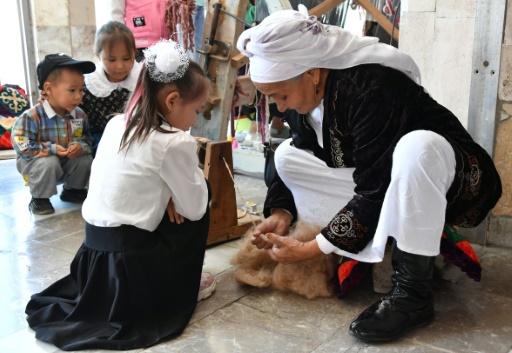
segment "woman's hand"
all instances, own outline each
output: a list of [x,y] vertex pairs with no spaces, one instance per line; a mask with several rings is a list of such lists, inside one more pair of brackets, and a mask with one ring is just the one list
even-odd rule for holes
[[258,226],[253,234],[251,241],[253,245],[260,249],[269,249],[273,247],[273,243],[268,241],[265,235],[267,233],[273,233],[281,235],[287,234],[292,220],[292,218],[290,214],[282,209],[274,209],[272,215],[267,218]]
[[174,204],[171,197],[167,206],[167,212],[172,223],[177,222],[175,223],[180,224],[184,222],[184,217],[177,212],[174,206]]
[[318,246],[316,239],[306,242],[301,242],[295,239],[289,237],[285,237],[272,233],[268,233],[267,235],[269,242],[273,243],[273,247],[267,250],[273,260],[283,264],[292,264],[292,263],[304,261],[312,259],[322,254],[322,252]]

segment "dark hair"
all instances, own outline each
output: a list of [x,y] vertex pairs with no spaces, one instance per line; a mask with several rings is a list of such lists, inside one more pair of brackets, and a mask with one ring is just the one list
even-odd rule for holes
[[[50,72],[44,81],[45,82],[49,82],[54,83],[59,79],[62,74],[63,70],[67,70],[78,73],[82,75],[83,75],[83,72],[79,69],[70,65],[72,66],[60,66],[56,67],[52,70]],[[43,90],[44,88],[44,82],[43,84]]]
[[[161,127],[164,120],[158,113],[158,106],[156,98],[161,90],[167,87],[170,87],[179,93],[182,100],[186,103],[190,102],[199,97],[209,89],[209,82],[201,66],[193,61],[191,61],[183,77],[169,83],[161,83],[151,80],[149,73],[145,65],[143,65],[135,89],[130,98],[125,112],[125,116],[127,123],[126,129],[122,137],[120,145],[120,150],[126,147],[128,149],[130,144],[136,140],[142,142],[153,129],[159,132],[166,133],[174,132]],[[132,130],[134,130],[133,136],[129,137]]]
[[135,55],[136,49],[135,40],[133,34],[129,28],[124,24],[120,22],[116,21],[109,21],[99,28],[96,33],[94,46],[95,48],[95,53],[98,57],[102,50],[104,45],[107,44],[110,52],[116,43],[120,42],[124,43],[127,49],[129,50],[131,59],[135,59]]

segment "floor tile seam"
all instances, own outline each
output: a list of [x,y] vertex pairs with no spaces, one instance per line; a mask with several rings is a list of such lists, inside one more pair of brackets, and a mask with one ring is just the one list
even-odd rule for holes
[[65,211],[61,213],[52,215],[48,216],[50,217],[46,217],[39,219],[34,220],[34,224],[38,225],[42,224],[44,227],[44,223],[54,222],[55,221],[65,217],[69,216],[69,213],[74,212],[75,212],[80,209],[80,219],[85,222],[82,215],[81,214],[81,208],[80,208],[72,207],[74,208],[69,208]]
[[[493,245],[481,245],[483,253],[478,256],[481,264],[487,256],[508,256],[512,257],[512,247],[508,247]],[[499,254],[494,252],[499,251]],[[471,245],[475,245],[472,242]]]
[[[441,279],[437,279],[441,281],[446,281],[448,286],[447,288],[443,287],[435,288],[433,289],[434,297],[441,294],[445,291],[454,291],[457,287],[462,288],[466,290],[479,292],[483,292],[487,294],[490,294],[497,298],[507,298],[512,299],[504,295],[497,293],[495,288],[490,288],[484,284],[485,280],[477,282],[472,279],[468,278],[455,283],[451,282],[447,280]],[[505,288],[499,288],[504,290],[502,292],[507,292]],[[480,287],[474,287],[476,286],[482,286]]]
[[[194,326],[206,318],[234,304],[238,304],[257,311],[264,315],[271,315],[276,318],[284,321],[293,325],[296,324],[294,321],[288,318],[280,316],[268,311],[263,311],[259,309],[238,301],[243,298],[252,293],[250,292],[229,303],[227,303],[210,313],[206,315],[202,318],[196,321],[190,326]],[[307,338],[308,340],[312,340],[320,344],[323,342],[319,338],[311,335],[305,336],[301,334],[295,334],[288,332],[284,332],[286,333],[276,331],[275,333],[286,336],[290,338],[294,338],[298,337],[302,338]],[[230,323],[237,326],[241,323],[236,319],[232,319],[222,316],[216,319]],[[260,328],[264,331],[268,330],[265,325],[261,325]]]
[[[341,326],[336,330],[317,347],[310,353],[315,353],[316,349],[320,348],[321,346],[330,342],[334,339],[334,340],[338,338],[339,337],[348,335],[348,333],[349,325],[344,325],[342,326]],[[371,345],[370,344],[366,344],[358,340],[354,339],[354,343],[344,352],[348,352],[352,350],[355,346],[363,344],[367,348],[371,347]]]
[[[444,348],[437,345],[431,344],[427,342],[413,338],[409,338],[405,337],[398,341],[396,342],[410,342],[411,347],[412,346],[417,346],[419,345],[429,349],[434,350],[437,352],[450,353],[455,353],[457,352],[450,349],[448,349]],[[428,339],[428,334],[424,336]]]
[[[39,237],[31,239],[30,240],[36,241],[41,244],[50,243],[67,238],[68,237],[82,232],[82,233],[86,230],[83,228],[81,228],[77,230],[70,230],[70,232],[66,234],[61,236],[57,239],[49,240],[51,239],[41,240],[40,239],[41,237],[46,236],[50,233],[48,233],[44,234]],[[44,228],[47,230],[55,232],[64,232],[68,230],[66,229],[57,229],[59,230],[48,228]]]
[[[57,225],[47,224],[37,226],[37,227],[49,232],[42,235],[40,236],[45,236],[49,234],[60,234],[60,237],[66,237],[68,233],[69,235],[74,234],[78,232],[85,232],[85,223],[84,225],[80,224],[76,224],[64,225],[62,223]],[[41,237],[39,236],[35,238],[32,239],[38,239]]]
[[[80,247],[72,251],[62,248],[58,246],[51,246],[54,248],[60,250],[69,254],[74,255],[76,254]],[[62,238],[57,239],[51,242],[57,242],[73,235],[76,234],[83,232],[83,230],[79,230],[79,231],[74,232],[67,235]],[[33,239],[33,241],[46,246],[49,246],[48,242],[40,241],[36,240],[38,239]],[[83,244],[83,240],[85,240],[85,238],[84,238],[81,243],[82,244]]]
[[[10,254],[14,256],[20,256],[20,255],[17,249],[21,246],[26,243],[31,243],[29,242],[37,243],[37,245],[41,245],[45,246],[45,242],[36,242],[35,239],[38,239],[36,238],[34,239],[27,239],[23,241],[17,242],[10,244],[6,247],[2,248],[0,248],[0,255],[3,254]],[[26,253],[27,255],[31,255],[32,254]]]
[[[241,298],[243,298],[252,293],[252,291],[249,292],[244,294],[237,298],[233,300],[227,301],[229,302],[224,303],[217,308],[201,317],[196,319],[188,324],[187,327],[190,327],[203,320],[207,318],[221,310],[225,309],[229,307],[233,304],[238,302]],[[239,304],[244,305],[243,303],[239,303]]]
[[[293,324],[297,324],[295,323],[297,322],[290,318],[271,313],[271,312],[261,310],[248,304],[249,303],[239,303],[241,304],[258,311],[264,314],[271,314],[279,319],[285,320]],[[310,338],[316,340],[320,342],[319,346],[323,343],[325,342],[337,333],[343,330],[343,326],[333,330],[333,332],[327,337],[329,338],[323,338],[316,336],[312,335],[308,336]],[[337,303],[333,303],[330,307],[337,305],[335,304]],[[315,349],[318,348],[317,346]],[[311,351],[312,352],[315,350]]]
[[[25,265],[30,268],[27,270],[29,271],[36,275],[50,272],[55,270],[64,266],[64,265],[57,266],[46,269],[42,272],[38,269],[33,270],[33,266],[29,266]],[[53,246],[47,245],[41,243],[37,243],[37,245],[43,245],[44,247],[53,249],[53,250],[64,254],[59,254],[62,255],[73,255],[77,252],[74,253],[70,253],[62,250]],[[67,266],[69,266],[71,261],[67,262]],[[14,254],[14,256],[20,256],[18,253],[18,255]],[[28,241],[33,243],[33,240]],[[57,256],[59,255],[58,253]]]
[[[341,331],[342,330],[336,330],[328,337],[319,343],[310,353],[314,353],[325,344],[330,342],[335,335]],[[350,351],[352,349],[353,345],[348,349],[347,348],[346,352]]]
[[37,226],[37,228],[49,232],[44,233],[32,238],[23,240],[23,241],[16,242],[11,245],[14,247],[16,247],[24,243],[30,242],[45,236],[49,234],[52,230],[53,229],[42,226]]

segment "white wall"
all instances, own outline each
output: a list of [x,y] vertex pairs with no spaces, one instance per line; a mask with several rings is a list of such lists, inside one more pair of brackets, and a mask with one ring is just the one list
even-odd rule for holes
[[452,111],[460,120],[464,126],[468,126],[468,114],[472,67],[472,62],[477,0],[402,0],[399,48],[412,56],[420,68],[422,75],[422,84],[434,99]]
[[22,44],[17,4],[17,0],[1,0],[1,5],[2,21],[0,21],[0,33],[2,33],[2,44],[3,52],[0,56],[0,82],[3,84],[15,84],[27,90],[23,63]]

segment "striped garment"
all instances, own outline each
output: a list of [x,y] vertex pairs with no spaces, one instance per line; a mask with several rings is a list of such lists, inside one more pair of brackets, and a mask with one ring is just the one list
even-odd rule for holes
[[90,134],[88,118],[84,112],[78,107],[73,111],[66,113],[64,117],[57,115],[48,102],[44,101],[43,105],[39,103],[22,114],[13,125],[11,136],[13,146],[19,157],[29,160],[56,154],[57,145],[67,148],[70,144],[79,143],[82,147],[82,154],[91,154],[91,148],[92,138]]

